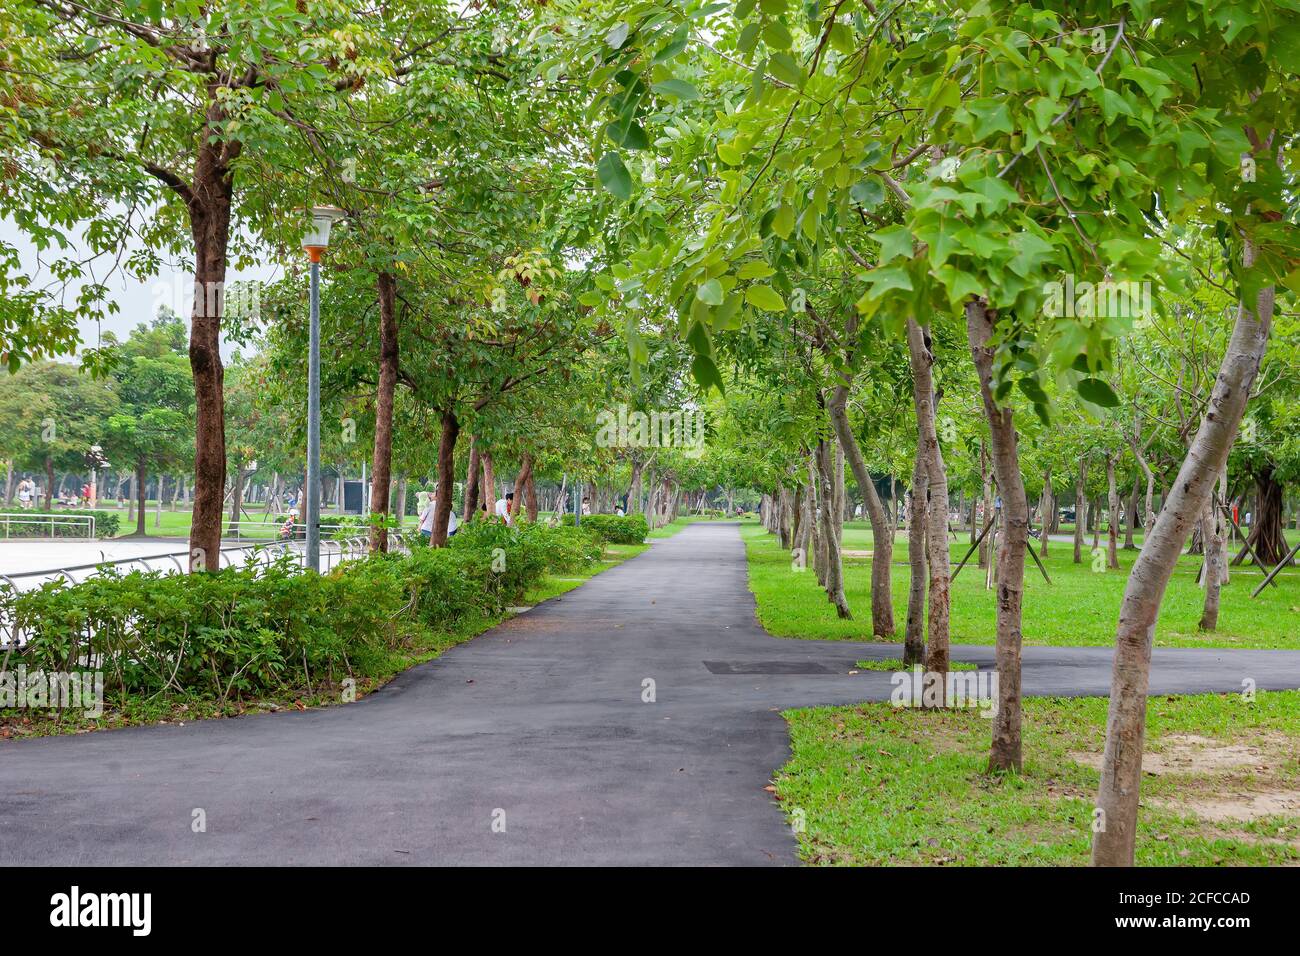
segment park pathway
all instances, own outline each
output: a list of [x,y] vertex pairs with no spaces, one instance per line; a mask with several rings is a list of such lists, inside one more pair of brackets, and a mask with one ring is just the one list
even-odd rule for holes
[[[789,753],[783,707],[888,699],[889,673],[847,673],[858,658],[895,656],[897,646],[775,639],[755,623],[742,542],[735,524],[696,524],[573,590],[415,668],[355,704],[316,710],[0,743],[0,864],[792,864],[797,844],[765,785]],[[1245,677],[1262,689],[1300,688],[1300,652],[1159,649],[1155,656],[1152,693],[1240,690]],[[1105,694],[1109,685],[1110,649],[1030,648],[1024,654],[1024,689],[1029,694]],[[960,646],[954,656],[990,665],[993,648]],[[193,832],[200,809],[207,831]]]

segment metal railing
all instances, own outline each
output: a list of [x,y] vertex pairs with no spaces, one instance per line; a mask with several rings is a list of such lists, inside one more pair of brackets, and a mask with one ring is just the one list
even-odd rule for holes
[[[232,521],[228,517],[223,521],[222,538],[239,540],[243,538],[276,539],[287,523],[283,520],[241,518],[237,521]],[[367,530],[354,524],[346,525],[338,522],[333,516],[324,515],[321,521],[321,530],[322,538],[338,534],[341,530],[347,532],[346,537]],[[293,527],[296,533],[307,526],[302,523],[295,523]]]
[[[3,520],[5,539],[10,539],[12,535],[11,528],[13,524],[35,528],[49,527],[49,538],[73,538],[73,535],[56,535],[56,528],[86,526],[85,540],[92,542],[95,538],[95,519],[93,515],[71,515],[59,516],[55,515],[27,516],[5,514],[0,516]],[[43,538],[43,535],[21,535],[22,538]]]

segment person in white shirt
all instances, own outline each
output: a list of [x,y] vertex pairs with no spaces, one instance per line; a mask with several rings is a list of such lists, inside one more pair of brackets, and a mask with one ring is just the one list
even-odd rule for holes
[[33,484],[30,479],[24,478],[20,483],[18,487],[18,496],[22,509],[30,509],[32,506],[33,488]]
[[[434,518],[437,507],[437,501],[436,497],[429,497],[427,506],[420,516],[420,534],[426,541],[430,541],[434,527]],[[458,520],[454,508],[449,513],[447,531],[448,539],[458,531]]]
[[511,524],[510,508],[514,498],[514,492],[509,492],[502,498],[497,500],[495,504],[495,512],[496,516],[502,518],[507,524]]

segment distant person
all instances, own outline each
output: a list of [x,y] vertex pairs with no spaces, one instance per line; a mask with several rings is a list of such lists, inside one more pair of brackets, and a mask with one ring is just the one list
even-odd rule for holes
[[514,498],[514,492],[507,492],[503,498],[497,500],[495,504],[495,512],[496,516],[502,518],[507,524],[511,523],[510,509]]
[[[431,542],[438,499],[434,496],[430,496],[425,510],[420,516],[420,535],[427,542]],[[458,530],[459,524],[454,507],[449,513],[447,529],[447,538],[453,536]]]
[[280,540],[285,541],[291,540],[295,537],[298,514],[296,510],[291,509],[287,517],[278,530],[278,536]]
[[582,500],[582,515],[591,515],[590,497],[584,496]]
[[623,507],[620,503],[615,510],[616,515],[621,517],[626,515]]
[[35,494],[35,484],[28,478],[24,478],[19,484],[17,491],[21,509],[30,510],[33,506],[33,501]]
[[431,541],[432,533],[434,525],[434,499],[430,496],[426,502],[424,509],[421,511],[419,519],[419,533],[426,543]]

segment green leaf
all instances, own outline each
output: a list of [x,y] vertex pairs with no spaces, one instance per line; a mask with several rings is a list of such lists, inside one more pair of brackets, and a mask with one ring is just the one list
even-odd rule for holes
[[767,262],[761,261],[754,261],[743,264],[737,271],[736,276],[740,279],[757,279],[766,278],[774,274],[775,270]]
[[718,279],[714,278],[707,280],[698,287],[696,293],[697,300],[711,306],[721,305],[723,300],[723,290]]
[[1093,404],[1108,408],[1118,407],[1120,402],[1110,385],[1103,380],[1095,378],[1084,378],[1078,382],[1076,387],[1080,396]]
[[779,312],[785,310],[786,304],[782,297],[769,286],[765,285],[750,285],[745,292],[745,301],[759,310]]
[[877,180],[873,178],[857,182],[849,189],[850,198],[869,212],[875,209],[884,199],[884,186]]
[[602,186],[608,191],[619,199],[626,200],[630,199],[632,191],[632,179],[618,152],[606,152],[597,163],[597,173]]
[[630,28],[628,23],[620,21],[611,28],[605,38],[606,42],[611,48],[616,50],[621,48],[626,41]]
[[768,46],[774,49],[786,50],[790,48],[793,42],[792,36],[788,28],[779,20],[773,20],[768,22],[763,32],[763,37]]
[[793,231],[795,220],[795,214],[793,208],[787,203],[783,203],[778,209],[771,223],[772,231],[782,239],[788,239]]
[[966,105],[964,112],[968,114],[974,138],[977,142],[999,131],[1010,135],[1015,131],[1007,105],[1003,100],[987,98],[972,101]]
[[689,26],[683,23],[675,32],[668,42],[656,53],[653,59],[653,64],[660,64],[671,60],[685,50],[689,40]]
[[717,146],[717,156],[730,166],[738,166],[743,162],[744,156],[740,149],[733,143],[727,143],[719,142]]
[[881,250],[879,264],[884,265],[898,257],[911,258],[913,250],[913,239],[911,231],[905,225],[896,225],[875,233],[871,237],[881,244]]
[[1040,383],[1034,377],[1023,377],[1019,379],[1018,384],[1022,392],[1036,405],[1046,405],[1048,402],[1048,398]]
[[772,55],[770,59],[770,69],[776,78],[792,86],[801,87],[804,80],[804,76],[793,56],[784,50]]
[[693,376],[703,389],[707,389],[711,387],[716,387],[720,393],[725,394],[725,387],[721,376],[713,360],[704,354],[697,354],[691,366]]
[[647,134],[639,124],[632,122],[625,127],[618,123],[609,123],[606,128],[606,134],[615,144],[630,150],[648,149],[650,145]]
[[652,85],[652,90],[660,95],[680,100],[687,101],[698,99],[700,95],[696,87],[689,82],[676,78],[672,78]]

